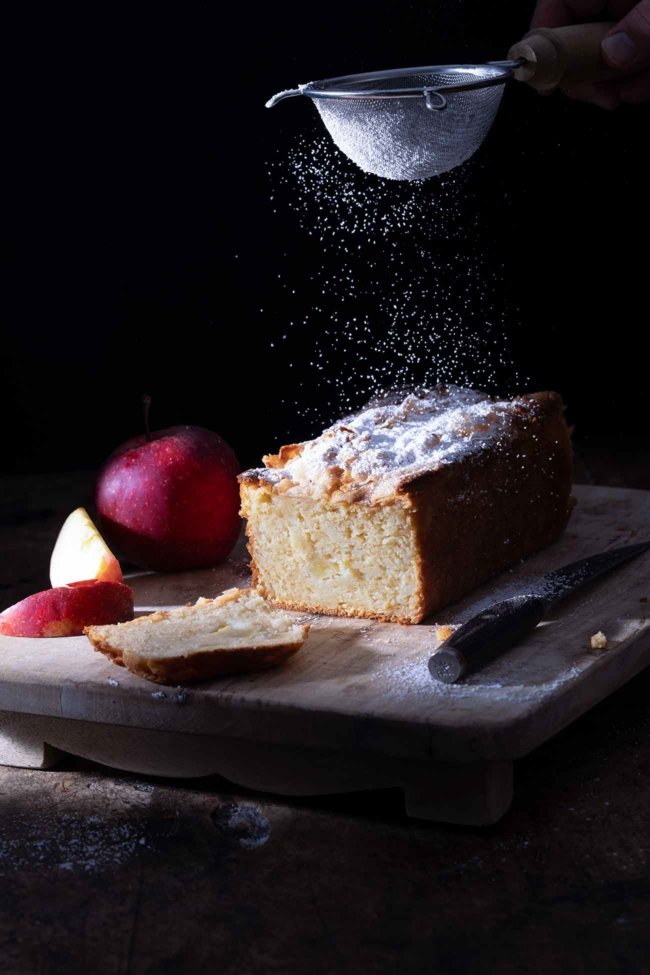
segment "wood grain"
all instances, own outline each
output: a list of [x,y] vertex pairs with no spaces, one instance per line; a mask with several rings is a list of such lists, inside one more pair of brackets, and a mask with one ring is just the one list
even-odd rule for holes
[[[647,599],[650,595],[650,556],[642,556],[559,607],[526,641],[460,685],[445,686],[432,682],[425,664],[437,644],[436,623],[459,623],[491,601],[508,595],[532,577],[587,554],[650,537],[650,493],[579,486],[578,506],[565,535],[551,547],[497,578],[433,620],[413,627],[334,618],[313,618],[310,637],[299,655],[277,670],[181,688],[161,688],[110,664],[81,637],[60,639],[0,639],[0,709],[6,713],[64,719],[71,727],[58,742],[51,735],[48,744],[74,752],[74,734],[77,730],[81,747],[75,752],[93,757],[81,743],[83,726],[118,727],[209,738],[215,758],[209,771],[221,771],[216,741],[246,742],[298,752],[382,761],[405,760],[415,765],[466,762],[498,766],[531,751],[635,674],[650,661],[650,628]],[[131,578],[139,610],[177,605],[246,581],[246,565],[240,552],[218,569],[170,576],[141,574]],[[593,652],[588,638],[599,629],[607,634],[610,650]],[[119,750],[112,749],[110,764],[120,765]],[[173,770],[155,766],[166,774],[180,774],[177,761]]]

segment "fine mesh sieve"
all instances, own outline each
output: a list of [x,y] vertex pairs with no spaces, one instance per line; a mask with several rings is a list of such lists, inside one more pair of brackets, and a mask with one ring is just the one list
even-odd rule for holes
[[[474,153],[489,131],[500,103],[504,84],[519,62],[489,65],[436,66],[335,78],[300,86],[299,92],[312,98],[335,144],[363,170],[385,178],[403,180],[425,179],[458,166]],[[290,93],[279,93],[268,105],[275,104]]]
[[562,84],[599,80],[612,73],[602,59],[600,43],[612,24],[588,24],[550,30],[542,29],[532,32],[510,49],[509,60],[472,65],[442,65],[359,74],[313,82],[277,94],[266,103],[268,108],[289,97],[302,94],[312,99],[335,144],[364,171],[389,179],[420,180],[445,172],[461,164],[477,150],[490,129],[500,104],[505,83],[513,76],[543,91],[549,91]]

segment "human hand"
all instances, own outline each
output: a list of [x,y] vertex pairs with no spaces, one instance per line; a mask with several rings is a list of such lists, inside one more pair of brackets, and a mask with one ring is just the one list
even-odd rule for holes
[[622,103],[638,104],[650,99],[650,0],[552,0],[538,0],[531,24],[531,29],[544,27],[553,28],[596,20],[617,20],[616,24],[609,32],[602,43],[603,59],[620,74],[606,81],[588,84],[573,85],[562,91],[569,97],[579,101],[590,102],[606,109],[614,109]]

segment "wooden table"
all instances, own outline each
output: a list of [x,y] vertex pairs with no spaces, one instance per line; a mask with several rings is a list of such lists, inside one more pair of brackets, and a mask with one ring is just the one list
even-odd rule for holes
[[[490,828],[450,827],[407,820],[398,791],[298,800],[273,799],[235,787],[218,778],[173,782],[118,774],[73,758],[47,772],[0,768],[0,941],[3,973],[185,973],[218,971],[222,975],[329,973],[460,973],[635,973],[647,970],[650,942],[650,668],[518,765],[514,806],[501,822]],[[88,501],[93,475],[84,473],[8,477],[0,487],[3,605],[46,585],[48,556],[61,519],[75,506]],[[650,442],[585,443],[578,454],[577,481],[650,489]]]

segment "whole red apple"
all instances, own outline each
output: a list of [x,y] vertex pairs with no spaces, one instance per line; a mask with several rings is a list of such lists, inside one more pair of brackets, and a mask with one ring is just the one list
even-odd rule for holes
[[197,426],[175,426],[134,438],[120,446],[108,459],[99,473],[96,491],[96,504],[103,536],[127,559],[140,567],[162,571],[177,571],[214,565],[230,553],[237,539],[240,529],[238,481],[239,465],[232,448],[218,434]]

